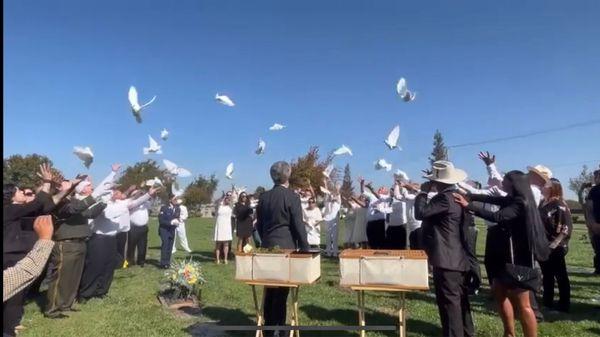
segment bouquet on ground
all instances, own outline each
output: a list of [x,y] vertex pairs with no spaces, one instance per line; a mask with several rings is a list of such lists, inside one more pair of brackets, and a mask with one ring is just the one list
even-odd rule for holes
[[172,263],[170,268],[165,273],[166,283],[168,283],[168,287],[167,291],[170,292],[173,297],[183,299],[190,298],[194,296],[198,296],[199,291],[204,283],[206,282],[203,276],[202,270],[199,262],[193,261],[191,257],[189,260],[180,260]]

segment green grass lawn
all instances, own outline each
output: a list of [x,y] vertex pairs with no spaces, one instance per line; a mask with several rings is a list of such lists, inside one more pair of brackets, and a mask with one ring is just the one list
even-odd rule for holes
[[[38,302],[27,303],[23,324],[27,327],[22,336],[191,336],[218,336],[206,332],[200,325],[205,323],[235,325],[254,325],[254,313],[250,287],[234,280],[235,264],[217,265],[213,262],[213,219],[189,219],[187,226],[187,231],[194,257],[203,264],[207,282],[202,292],[203,312],[194,318],[180,318],[163,309],[156,298],[163,272],[149,263],[145,268],[134,267],[116,271],[111,290],[106,298],[93,300],[79,306],[80,312],[71,313],[69,318],[61,320],[44,319]],[[572,310],[570,314],[556,314],[545,312],[546,321],[539,325],[539,336],[600,336],[600,277],[591,275],[592,253],[585,227],[578,225],[573,234],[568,260],[572,289]],[[300,287],[300,324],[305,325],[357,325],[356,294],[339,287],[339,268],[336,260],[323,258],[322,263],[322,278],[316,285]],[[408,336],[441,336],[439,317],[432,293],[413,293],[408,295]],[[489,298],[489,290],[486,285],[479,295],[471,298],[477,336],[502,336],[502,325]],[[390,325],[396,322],[395,310],[397,303],[397,294],[372,292],[367,294],[367,324]],[[149,250],[149,259],[156,261],[160,253],[156,219],[151,222]],[[319,332],[305,331],[302,336],[356,336],[357,332]],[[478,253],[482,259],[485,237],[485,227],[479,225]],[[369,332],[368,336],[398,336],[391,332]],[[226,335],[243,336],[254,336],[250,333],[232,333]],[[186,256],[179,251],[174,258],[182,258]]]

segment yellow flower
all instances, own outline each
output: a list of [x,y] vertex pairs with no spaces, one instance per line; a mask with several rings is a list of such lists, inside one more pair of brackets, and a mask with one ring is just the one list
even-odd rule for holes
[[187,282],[191,285],[196,284],[197,282],[197,278],[195,277],[193,277]]

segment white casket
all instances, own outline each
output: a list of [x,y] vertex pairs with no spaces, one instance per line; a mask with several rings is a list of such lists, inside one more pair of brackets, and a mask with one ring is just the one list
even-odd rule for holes
[[320,277],[320,255],[317,253],[299,253],[288,250],[281,253],[246,253],[240,252],[236,253],[236,270],[235,279],[242,281],[253,281],[303,284],[310,284],[316,282]]
[[343,286],[370,286],[397,287],[420,290],[424,290],[429,289],[427,256],[423,250],[380,250],[358,249],[349,249],[343,251],[340,255],[340,272],[341,276],[340,283]]

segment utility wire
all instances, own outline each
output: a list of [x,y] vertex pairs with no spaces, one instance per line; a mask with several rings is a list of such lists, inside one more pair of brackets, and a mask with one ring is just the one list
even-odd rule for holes
[[486,144],[504,141],[516,139],[529,137],[531,136],[549,133],[561,131],[570,129],[580,127],[590,126],[596,124],[600,124],[600,119],[595,119],[597,120],[593,120],[572,124],[561,127],[531,132],[519,135],[510,136],[497,138],[475,142],[471,142],[467,143],[452,145],[448,146],[448,148],[457,148],[471,146]]

